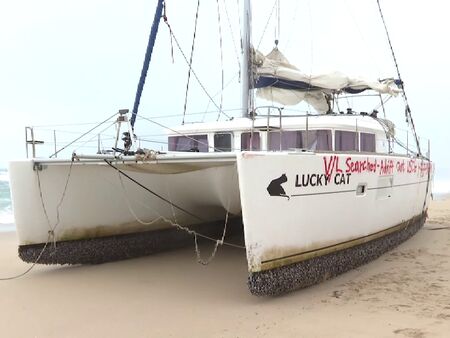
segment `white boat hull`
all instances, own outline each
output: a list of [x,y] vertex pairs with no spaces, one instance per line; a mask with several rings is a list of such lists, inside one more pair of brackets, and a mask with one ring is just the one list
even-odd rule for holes
[[[23,161],[10,163],[11,188],[22,260],[35,261],[45,243],[51,241],[67,245],[65,256],[44,255],[41,261],[47,263],[94,263],[151,253],[165,247],[172,248],[178,240],[170,230],[175,223],[185,226],[224,220],[227,212],[233,216],[242,216],[251,292],[262,295],[276,294],[315,283],[373,259],[412,235],[424,222],[430,197],[433,168],[430,161],[402,156],[295,152],[241,152],[220,158],[216,155],[190,155],[182,160],[168,160],[162,155],[152,162],[114,162],[112,167],[105,162],[49,162]],[[119,237],[132,241],[134,248],[115,248],[110,239]],[[71,252],[84,258],[69,257]],[[147,241],[154,233],[154,242]]]
[[154,162],[146,163],[120,163],[114,165],[125,174],[135,180],[135,183],[104,162],[66,163],[39,163],[40,170],[33,170],[36,161],[11,162],[10,166],[11,188],[19,245],[28,245],[44,243],[48,240],[48,232],[52,231],[52,241],[68,241],[148,231],[173,227],[172,222],[183,226],[208,222],[224,219],[227,211],[233,215],[241,214],[235,161],[221,161],[211,160],[206,163],[198,160],[194,163],[174,163],[167,165]]
[[[237,159],[245,238],[249,272],[258,278],[250,278],[250,284],[257,283],[267,270],[270,278],[276,269],[328,255],[371,242],[398,232],[411,225],[422,222],[427,209],[431,193],[432,167],[428,161],[403,157],[376,155],[350,154],[316,154],[300,153],[243,153]],[[282,292],[287,290],[278,290],[278,284],[271,289],[270,283],[265,280],[262,291],[257,284],[250,287],[254,293],[269,294]],[[319,281],[330,274],[329,268],[319,272]],[[308,285],[308,281],[299,279],[292,288]]]

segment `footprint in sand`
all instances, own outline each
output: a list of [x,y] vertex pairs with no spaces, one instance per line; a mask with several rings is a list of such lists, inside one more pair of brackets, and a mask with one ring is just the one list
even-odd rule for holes
[[407,337],[416,338],[424,338],[425,336],[425,332],[419,329],[405,328],[406,329],[402,329],[394,330],[393,333],[396,334],[401,334]]

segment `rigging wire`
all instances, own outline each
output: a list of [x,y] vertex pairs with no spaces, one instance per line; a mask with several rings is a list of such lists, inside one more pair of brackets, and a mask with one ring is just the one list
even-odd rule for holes
[[[212,149],[216,152],[223,152],[223,150],[219,148],[213,147],[215,146],[211,146],[206,142],[207,143],[198,140],[186,134],[175,130],[158,122],[151,120],[153,119],[142,117],[142,116],[140,117],[144,119],[151,123],[153,123],[163,128],[168,130],[181,136],[183,136],[198,143],[198,144],[206,146],[207,148]],[[239,149],[231,148],[233,149],[231,150],[241,150]]]
[[[239,24],[239,36],[241,53],[243,53],[243,36],[242,29],[241,14],[239,10],[238,20]],[[241,0],[236,0],[238,10],[239,9],[241,8],[240,1]],[[240,75],[242,75],[242,72],[240,72]],[[240,65],[240,62],[239,63]]]
[[[75,152],[79,149],[85,146],[87,143],[97,141],[93,139],[96,138],[97,138],[98,135],[95,135],[80,145],[73,151]],[[115,125],[116,121],[113,121],[112,123],[98,133],[99,134],[101,134],[110,128],[114,125]],[[115,139],[116,139],[116,137],[112,138]]]
[[358,23],[357,17],[353,11],[353,7],[348,2],[348,0],[344,0],[345,4],[345,8],[347,11],[349,16],[353,22],[353,24],[357,31],[361,41],[364,47],[363,50],[365,53],[364,59],[368,61],[367,66],[371,66],[376,68],[377,74],[381,74],[381,70],[378,62],[376,57],[371,56],[376,55],[373,44],[369,43],[362,32],[361,27]]
[[257,49],[259,49],[266,32],[267,29],[270,23],[272,17],[276,9],[277,1],[278,0],[275,0],[274,4],[267,20],[260,38],[257,47]]
[[[223,91],[229,87],[229,85],[233,83],[233,82],[236,78],[240,78],[240,70],[239,73],[237,73],[232,77],[230,79],[225,85],[223,89],[216,92],[213,96],[213,98],[222,93]],[[216,111],[208,111],[210,105],[210,101],[208,101],[204,112],[198,113],[191,113],[191,115],[199,114],[203,114],[201,122],[204,122],[206,115],[206,114],[217,113]],[[239,109],[233,109],[221,110],[224,111],[241,111],[240,107]]]
[[387,38],[391,51],[391,52],[397,72],[399,80],[401,81],[402,91],[402,95],[404,99],[406,106],[405,108],[406,122],[411,124],[412,131],[413,131],[419,155],[422,156],[420,148],[419,140],[416,132],[414,122],[411,114],[411,110],[408,101],[404,85],[400,72],[397,60],[394,51],[391,41],[390,37],[380,4],[380,0],[377,0],[377,3],[381,19],[383,23],[385,30]]
[[91,129],[80,136],[65,146],[61,148],[48,157],[50,157],[51,158],[59,153],[71,145],[79,140],[85,136],[90,133],[97,128],[107,122],[112,118],[118,114],[116,113],[115,113],[109,117],[92,128]]
[[[216,108],[220,110],[220,108],[209,93],[203,84],[200,80],[193,68],[192,65],[189,65],[189,61],[184,52],[169,23],[168,24],[168,19],[165,15],[164,17],[164,21],[166,24],[169,30],[169,32],[175,43],[178,49],[182,55],[185,61],[188,65],[192,73],[196,79],[202,89],[209,99],[213,103]],[[228,118],[231,118],[225,112],[221,112]]]
[[185,94],[185,98],[184,105],[183,114],[182,125],[184,125],[187,106],[188,95],[190,82],[191,73],[193,58],[194,51],[195,47],[195,43],[197,30],[198,19],[199,13],[200,4],[200,0],[198,0],[197,3],[197,7],[195,16],[194,29],[190,55],[187,82]]
[[220,9],[220,5],[219,0],[216,0],[217,6],[217,17],[218,23],[219,43],[220,51],[221,73],[221,81],[220,102],[219,110],[216,122],[217,121],[221,118],[220,117],[223,107],[223,103],[224,81],[224,70],[223,49],[223,40],[222,33]]
[[[215,110],[208,110],[209,107],[207,105],[207,109],[204,111],[200,111],[186,114],[186,116],[202,115],[207,114],[215,114],[218,112]],[[170,115],[163,115],[153,116],[150,118],[155,119],[163,119],[175,117],[180,117],[183,115],[181,114],[174,114]],[[240,112],[242,108],[236,108],[234,109],[227,109],[223,111],[228,112],[232,113],[235,112]],[[235,75],[228,83],[226,86],[227,87],[232,81],[236,79]],[[219,93],[218,91],[213,97],[216,97]],[[139,117],[138,115],[137,119],[141,119],[140,115]]]
[[[240,0],[236,0],[238,10],[239,34],[240,48],[241,56],[243,59],[246,54],[246,52],[244,48],[244,36],[243,27],[243,22],[246,22],[245,17],[241,17],[243,12],[240,10],[241,6]],[[246,65],[245,69],[245,75],[241,68],[242,64],[241,65],[241,61],[239,61],[240,66],[239,67],[239,83],[242,83],[241,84],[245,82],[247,77],[248,77],[248,70]],[[245,9],[245,4],[242,5]],[[248,46],[245,47],[246,49]]]
[[[223,4],[225,11],[225,13],[226,15],[231,37],[236,58],[238,67],[238,73],[240,79],[241,69],[241,65],[239,57],[239,54],[237,50],[235,38],[233,29],[228,11],[226,1],[227,0],[223,0]],[[239,16],[238,16],[239,18],[241,17]]]
[[[292,13],[290,21],[289,27],[294,27],[295,24],[297,20],[297,16],[298,12],[299,1],[295,1],[295,7]],[[286,50],[288,46],[289,48],[290,43],[294,30],[295,29],[290,29],[288,30],[287,39],[282,40],[285,41],[284,46],[286,46]]]
[[279,42],[280,32],[280,19],[281,15],[280,10],[280,0],[276,0],[276,12],[277,24],[275,27],[275,37],[274,42],[275,40],[275,46],[277,47]]

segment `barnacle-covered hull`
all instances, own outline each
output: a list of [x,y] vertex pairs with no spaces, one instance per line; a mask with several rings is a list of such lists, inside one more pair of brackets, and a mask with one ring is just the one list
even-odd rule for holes
[[273,295],[314,284],[370,261],[413,235],[425,221],[430,196],[433,170],[432,163],[424,159],[378,154],[301,152],[295,151],[272,152],[261,151],[224,154],[161,155],[150,161],[116,161],[44,162],[32,161],[12,162],[10,166],[11,184],[19,242],[19,255],[24,261],[51,264],[93,264],[145,255],[193,243],[193,232],[220,240],[226,221],[229,231],[243,231],[248,265],[250,291],[257,295]]
[[432,166],[428,160],[412,158],[403,156],[325,153],[254,153],[242,153],[237,159],[245,238],[249,271],[249,286],[252,293],[259,295],[273,295],[314,284],[370,261],[413,235],[425,221],[431,193]]

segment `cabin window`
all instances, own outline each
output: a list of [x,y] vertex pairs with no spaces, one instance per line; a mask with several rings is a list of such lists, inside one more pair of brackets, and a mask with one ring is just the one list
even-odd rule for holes
[[374,152],[376,151],[376,147],[375,134],[365,133],[360,133],[360,137],[361,151],[364,152]]
[[[308,148],[309,150],[318,151],[331,151],[332,149],[332,137],[331,130],[311,130],[313,131],[308,131]],[[304,132],[305,136],[304,135],[305,142],[306,144],[306,132]]]
[[337,130],[336,132],[335,130],[335,150],[338,151],[358,151],[359,147],[358,142],[358,135],[356,132],[346,131],[341,131]]
[[196,152],[208,152],[209,147],[208,146],[208,140],[207,135],[187,135],[185,136],[173,136],[169,137],[169,151],[175,151]]
[[269,150],[275,151],[280,150],[285,150],[295,148],[303,148],[302,131],[273,131],[268,134],[269,139],[268,146]]
[[[269,150],[284,150],[296,148],[297,149],[306,149],[316,151],[328,151],[332,149],[332,138],[330,130],[312,130],[308,131],[282,131],[280,136],[280,131],[274,131],[269,133]],[[309,146],[306,146],[307,142]],[[281,142],[281,148],[280,145],[280,140]]]
[[231,133],[218,133],[214,135],[214,147],[216,152],[228,152],[232,150],[232,140]]
[[260,137],[259,132],[252,132],[254,133],[249,132],[245,132],[241,134],[241,150],[260,150]]

